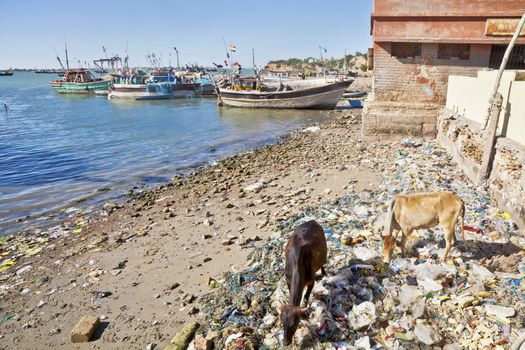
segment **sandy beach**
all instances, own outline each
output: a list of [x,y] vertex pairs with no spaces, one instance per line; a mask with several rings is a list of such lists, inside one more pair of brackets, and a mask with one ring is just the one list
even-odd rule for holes
[[[2,288],[1,317],[7,317],[0,324],[1,345],[7,349],[91,349],[144,349],[150,342],[162,349],[187,320],[196,318],[199,308],[198,297],[209,290],[209,278],[218,278],[222,273],[242,268],[248,254],[275,230],[275,225],[313,202],[329,200],[348,193],[377,186],[373,163],[366,162],[366,145],[359,140],[359,111],[333,111],[333,119],[305,130],[298,130],[276,144],[229,158],[187,177],[139,195],[125,204],[106,204],[103,210],[78,227],[73,229],[55,235],[43,233],[46,248],[33,256],[19,258],[15,265],[2,273]],[[71,344],[69,333],[78,320],[85,315],[101,316],[103,326],[94,342],[83,344]],[[252,191],[245,188],[256,183]]]

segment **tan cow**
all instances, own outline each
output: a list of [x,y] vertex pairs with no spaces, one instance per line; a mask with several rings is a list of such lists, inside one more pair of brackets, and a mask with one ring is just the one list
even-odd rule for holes
[[464,222],[465,207],[463,201],[457,196],[449,192],[436,192],[431,193],[404,195],[398,195],[391,201],[385,227],[385,230],[382,236],[383,242],[383,261],[389,263],[391,260],[396,238],[393,234],[393,230],[402,230],[402,236],[400,246],[403,256],[406,252],[405,245],[407,237],[416,229],[425,229],[440,226],[444,231],[446,246],[442,261],[446,261],[451,248],[455,241],[455,225],[458,218],[461,214],[461,230],[463,241],[465,241],[463,228]]

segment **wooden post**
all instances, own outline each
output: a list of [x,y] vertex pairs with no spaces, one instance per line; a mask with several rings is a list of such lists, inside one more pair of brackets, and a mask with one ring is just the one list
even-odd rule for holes
[[[497,93],[499,88],[502,75],[506,67],[508,60],[516,41],[520,35],[522,29],[525,23],[525,13],[524,13],[508,46],[506,50],[496,78],[496,79],[491,96],[491,100],[494,101],[494,97],[495,97]],[[485,130],[487,126],[489,116],[494,107],[492,105],[487,112],[484,119],[482,123],[482,130]]]
[[494,151],[494,147],[496,139],[496,135],[503,98],[500,93],[496,93],[496,95],[491,99],[490,120],[489,126],[486,133],[486,142],[483,154],[481,169],[479,177],[480,183],[485,181],[489,177],[491,168]]

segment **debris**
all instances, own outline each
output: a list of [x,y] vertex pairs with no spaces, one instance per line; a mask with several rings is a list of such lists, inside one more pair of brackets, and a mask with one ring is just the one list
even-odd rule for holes
[[99,325],[100,323],[100,318],[93,316],[83,316],[74,327],[70,334],[71,340],[74,343],[89,342],[92,335]]
[[513,308],[496,305],[487,304],[486,306],[485,304],[485,310],[488,314],[500,317],[512,317],[515,315],[515,311]]
[[194,337],[197,330],[200,326],[200,324],[196,322],[192,322],[185,325],[182,330],[177,333],[175,337],[171,341],[169,345],[163,349],[165,350],[183,350],[187,349],[190,343]]
[[433,345],[441,340],[441,336],[434,329],[431,325],[422,322],[418,322],[414,329],[414,334],[417,340],[427,345]]
[[309,127],[302,130],[302,132],[316,133],[320,131],[320,127],[316,126],[311,126],[313,127]]
[[354,330],[360,330],[371,325],[376,319],[376,313],[375,315],[376,310],[375,305],[370,302],[366,301],[356,306],[354,305],[351,312],[348,316],[350,324]]

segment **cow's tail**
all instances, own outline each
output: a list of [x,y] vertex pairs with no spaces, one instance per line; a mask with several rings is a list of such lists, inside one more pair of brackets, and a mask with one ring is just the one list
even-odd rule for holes
[[464,229],[464,225],[465,209],[465,205],[463,201],[461,200],[460,199],[461,203],[461,209],[460,213],[461,217],[461,233],[463,241],[465,242]]
[[394,197],[389,204],[388,211],[385,224],[385,230],[383,234],[383,235],[387,236],[391,236],[394,226],[395,221],[394,208],[395,203],[396,199]]

